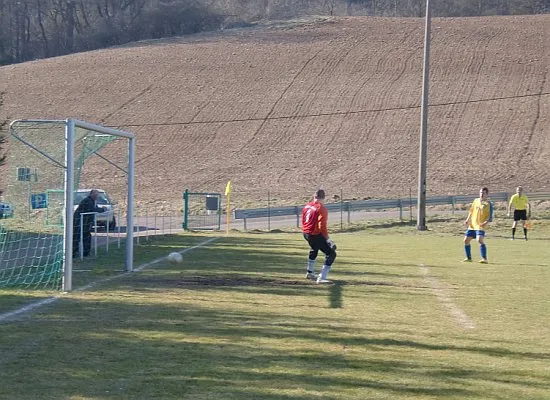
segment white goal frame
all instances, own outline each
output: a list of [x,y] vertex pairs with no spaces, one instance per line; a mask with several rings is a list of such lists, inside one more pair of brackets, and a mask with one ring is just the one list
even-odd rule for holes
[[[24,120],[13,120],[10,124],[10,132],[13,125],[19,123],[56,123],[65,125],[65,163],[64,168],[65,172],[64,183],[64,235],[63,239],[64,253],[62,290],[68,292],[72,290],[73,255],[73,243],[74,183],[75,161],[74,152],[76,127],[99,133],[128,139],[127,178],[127,196],[128,202],[127,207],[125,269],[130,272],[133,268],[134,198],[134,186],[135,134],[114,129],[74,119],[58,120],[42,120],[38,119]],[[42,153],[39,149],[33,147],[34,150],[49,158],[47,154]]]

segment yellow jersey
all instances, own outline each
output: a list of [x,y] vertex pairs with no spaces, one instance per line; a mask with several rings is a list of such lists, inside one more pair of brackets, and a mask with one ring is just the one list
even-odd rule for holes
[[528,197],[525,195],[520,195],[517,193],[513,195],[512,195],[510,199],[509,206],[513,206],[515,210],[526,210],[528,206]]
[[476,198],[472,203],[470,207],[469,214],[470,219],[468,229],[475,230],[485,230],[486,226],[481,227],[481,224],[486,221],[492,222],[493,212],[493,204],[488,200],[483,201],[479,198]]

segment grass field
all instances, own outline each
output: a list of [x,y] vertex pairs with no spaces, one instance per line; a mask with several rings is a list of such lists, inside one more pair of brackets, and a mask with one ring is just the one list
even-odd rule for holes
[[[303,279],[308,246],[298,232],[217,234],[195,233],[156,238],[136,247],[136,266],[185,248],[183,264],[173,266],[161,261],[127,275],[111,262],[123,253],[75,264],[74,287],[88,287],[68,294],[37,291],[0,290],[0,314],[53,295],[60,297],[43,307],[0,322],[0,399],[259,399],[274,400],[299,399],[550,399],[550,276],[550,220],[537,221],[529,241],[508,241],[509,221],[494,224],[487,238],[490,264],[463,263],[462,228],[458,220],[429,221],[430,232],[417,232],[413,225],[394,223],[370,225],[332,234],[340,253],[329,276],[335,283],[321,286]],[[477,243],[471,244],[474,256],[480,254]]]

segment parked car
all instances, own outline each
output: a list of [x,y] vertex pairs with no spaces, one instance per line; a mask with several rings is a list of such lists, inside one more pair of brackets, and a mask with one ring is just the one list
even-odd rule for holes
[[0,203],[0,219],[3,218],[8,218],[13,217],[13,208],[11,204],[7,203]]
[[[97,206],[105,210],[103,213],[97,214],[96,219],[98,226],[102,226],[107,227],[112,231],[116,228],[116,219],[115,215],[114,204],[111,200],[107,193],[103,190],[97,189],[99,193],[99,196],[97,200]],[[90,193],[91,189],[80,189],[75,192],[74,197],[74,211],[78,207],[79,203]]]

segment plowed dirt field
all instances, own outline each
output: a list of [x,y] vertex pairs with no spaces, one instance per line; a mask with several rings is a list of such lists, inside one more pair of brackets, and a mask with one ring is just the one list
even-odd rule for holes
[[[223,192],[228,179],[233,181],[232,201],[239,207],[254,205],[269,198],[276,204],[303,202],[320,185],[331,195],[352,198],[416,196],[417,187],[424,37],[424,19],[351,17],[347,18],[316,18],[309,21],[136,43],[132,45],[9,66],[0,67],[0,91],[5,93],[0,117],[12,119],[49,118],[76,118],[133,132],[137,135],[136,186],[138,204],[180,201],[182,190]],[[494,191],[511,191],[521,183],[527,191],[550,191],[550,80],[549,75],[550,15],[468,18],[434,18],[432,24],[427,195],[476,193],[482,184]],[[125,190],[122,174],[97,157],[86,168],[82,186],[106,188],[115,198],[122,197]],[[103,149],[102,155],[115,161],[120,155],[120,146]]]

